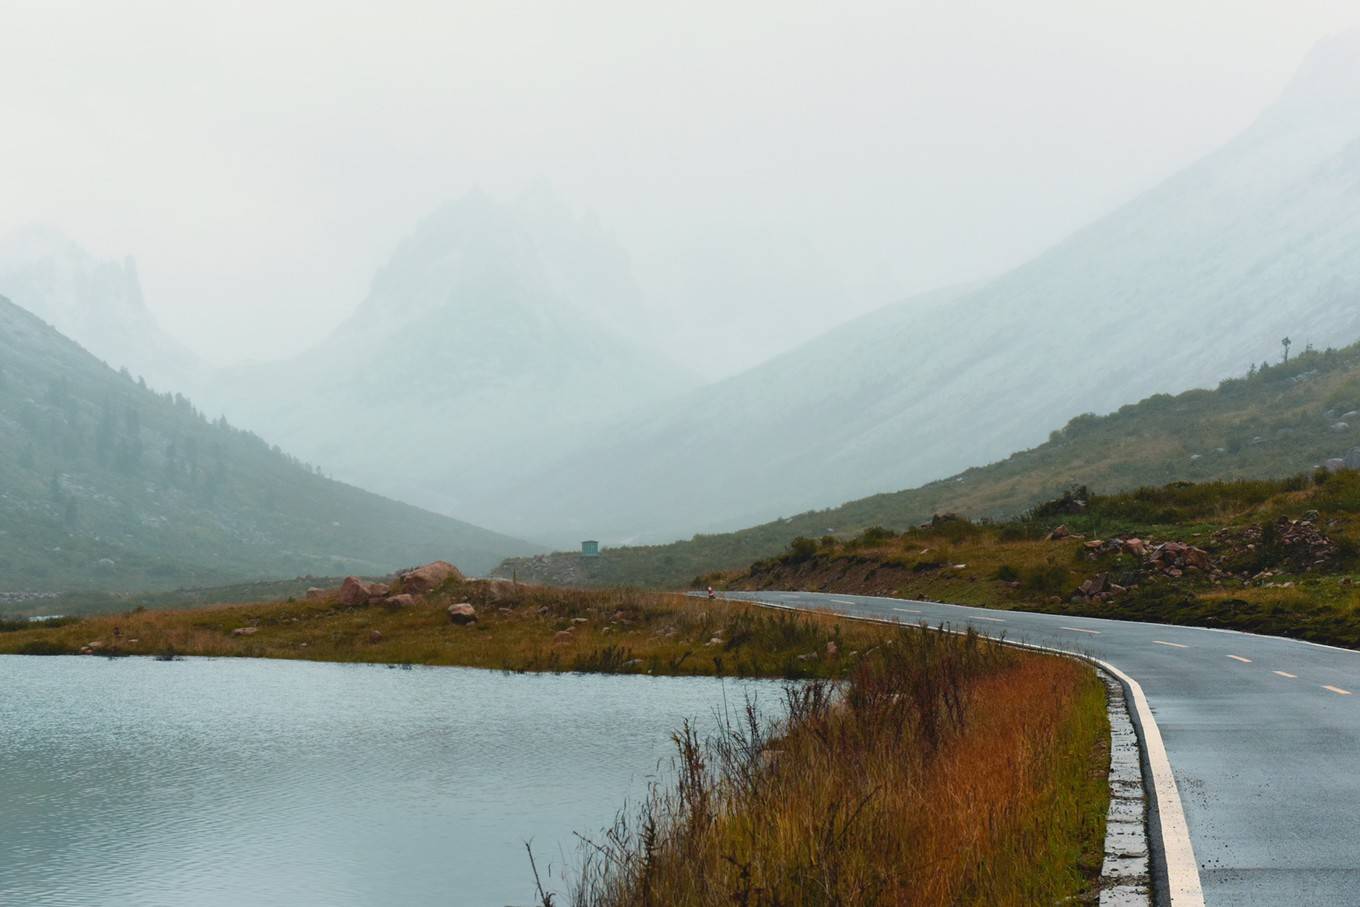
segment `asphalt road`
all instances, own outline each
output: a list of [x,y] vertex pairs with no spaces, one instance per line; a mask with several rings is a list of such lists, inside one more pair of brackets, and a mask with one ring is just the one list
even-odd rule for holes
[[986,635],[1088,655],[1113,665],[1141,685],[1161,734],[1181,799],[1206,905],[1360,905],[1360,653],[1291,640],[1220,630],[994,610],[865,596],[795,592],[734,592],[727,595],[801,608],[830,610],[850,615],[973,628]]

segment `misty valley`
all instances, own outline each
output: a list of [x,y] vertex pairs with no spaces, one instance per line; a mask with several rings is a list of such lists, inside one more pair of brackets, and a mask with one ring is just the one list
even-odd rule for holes
[[1172,7],[1120,14],[1042,2],[1029,9],[737,7],[513,12],[491,4],[216,9],[86,4],[67,39],[43,5],[0,10],[0,68],[15,91],[13,156],[0,225],[0,906],[228,905],[582,907],[1343,904],[1354,901],[1359,785],[1348,770],[1360,740],[1360,36],[1348,7],[1263,1],[1214,29]]

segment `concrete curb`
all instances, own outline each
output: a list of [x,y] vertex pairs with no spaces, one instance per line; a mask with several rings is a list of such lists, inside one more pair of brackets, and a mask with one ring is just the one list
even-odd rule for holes
[[1140,741],[1128,709],[1125,689],[1120,681],[1107,671],[1096,668],[1107,689],[1107,710],[1110,726],[1110,763],[1109,772],[1110,802],[1106,820],[1105,853],[1100,882],[1100,907],[1148,907],[1152,904],[1147,801]]
[[[1134,679],[1112,665],[1083,653],[988,636],[1005,645],[1078,659],[1094,665],[1101,673],[1118,681],[1135,730],[1140,757],[1143,791],[1152,795],[1147,798],[1146,839],[1155,903],[1168,907],[1204,907],[1202,887],[1179,793],[1161,735],[1141,687]],[[946,625],[911,624],[898,619],[849,614],[831,609],[807,609],[774,602],[743,598],[729,600],[746,602],[773,609],[797,612],[817,610],[847,619],[901,626],[922,626],[944,632],[963,633]],[[1106,861],[1102,869],[1101,904],[1120,905],[1147,904],[1147,888],[1141,887],[1143,900],[1105,900],[1107,869],[1120,869],[1122,864],[1111,865],[1110,831],[1107,826]],[[1138,897],[1139,884],[1113,884],[1109,890],[1124,888],[1120,896]],[[1112,811],[1114,808],[1114,746],[1112,741]],[[1136,841],[1131,839],[1124,843],[1136,848]]]

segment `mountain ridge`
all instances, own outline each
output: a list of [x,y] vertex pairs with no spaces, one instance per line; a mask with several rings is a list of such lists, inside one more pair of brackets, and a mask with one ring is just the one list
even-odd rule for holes
[[[1131,399],[1212,384],[1274,354],[1281,338],[1345,345],[1360,336],[1360,105],[1338,105],[1360,78],[1360,41],[1354,34],[1320,46],[1275,103],[1237,138],[1021,266],[923,312],[915,299],[892,306],[800,348],[801,367],[784,356],[727,382],[695,391],[672,410],[617,422],[590,445],[541,474],[500,490],[510,506],[559,542],[576,535],[611,542],[661,542],[699,530],[723,529],[936,479],[1041,442],[1045,428],[1089,411],[1109,412]],[[618,492],[606,501],[580,490],[587,472],[606,473]],[[1326,75],[1345,65],[1345,92],[1333,93]],[[1096,356],[1099,370],[1084,374],[1071,363]],[[553,511],[533,506],[557,489]],[[811,402],[800,410],[779,408],[788,399]],[[781,374],[792,382],[767,391]]]
[[125,370],[117,372],[36,316],[0,296],[0,568],[0,592],[138,591],[307,574],[383,573],[422,559],[447,558],[473,573],[486,571],[508,553],[534,551],[533,545],[335,482],[252,434],[206,418],[183,395],[156,393]]

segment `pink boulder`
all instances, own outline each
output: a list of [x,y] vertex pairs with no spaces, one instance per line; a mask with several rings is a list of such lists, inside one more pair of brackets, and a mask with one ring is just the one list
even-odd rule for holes
[[383,605],[393,608],[399,608],[412,607],[416,605],[417,601],[415,597],[409,594],[397,594],[399,595],[389,596],[383,600]]
[[464,575],[453,565],[443,560],[430,563],[401,574],[400,578],[403,590],[410,593],[419,594],[428,592],[453,579],[462,579]]
[[385,596],[389,590],[385,584],[366,582],[354,576],[345,578],[340,588],[338,599],[340,603],[349,606],[360,606],[367,605],[372,599]]
[[470,603],[457,603],[449,606],[448,611],[450,619],[454,624],[462,625],[477,622],[477,614],[475,609]]

